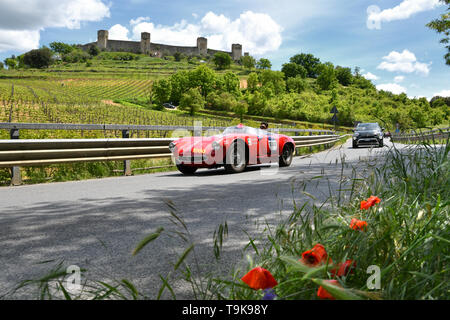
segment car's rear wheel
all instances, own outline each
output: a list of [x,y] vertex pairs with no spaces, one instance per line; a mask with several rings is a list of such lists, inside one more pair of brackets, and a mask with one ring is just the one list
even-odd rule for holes
[[197,170],[198,168],[190,166],[188,166],[181,164],[177,164],[177,167],[180,172],[186,175],[190,175],[194,174]]
[[241,142],[234,142],[227,151],[225,165],[225,170],[229,173],[238,173],[244,171],[247,163],[246,159],[246,155],[245,144]]
[[293,159],[293,155],[294,151],[292,146],[288,144],[286,144],[283,148],[282,154],[280,155],[279,162],[279,166],[282,167],[287,167],[291,164]]

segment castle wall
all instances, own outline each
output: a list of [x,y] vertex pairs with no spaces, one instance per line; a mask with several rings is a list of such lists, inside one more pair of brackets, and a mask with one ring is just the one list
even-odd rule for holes
[[133,41],[115,40],[109,40],[108,38],[106,50],[111,51],[120,51],[137,53],[141,53],[141,44],[142,43]]
[[201,55],[214,55],[215,53],[222,52],[229,54],[233,60],[239,60],[242,55],[242,45],[233,43],[231,52],[211,49],[207,49],[207,39],[203,37],[197,38],[197,46],[193,47],[175,46],[163,44],[151,43],[150,40],[151,35],[147,32],[141,32],[141,42],[135,41],[113,40],[108,39],[109,33],[107,30],[98,30],[97,37],[97,42],[93,42],[78,46],[83,50],[87,51],[91,45],[97,45],[99,49],[109,51],[127,52],[138,53],[142,53],[160,57],[164,55],[173,55],[178,52],[188,56]]

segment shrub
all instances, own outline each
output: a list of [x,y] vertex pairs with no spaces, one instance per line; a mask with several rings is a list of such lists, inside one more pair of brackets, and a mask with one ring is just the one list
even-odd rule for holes
[[307,85],[307,83],[305,79],[304,79],[300,76],[295,76],[297,77],[288,78],[286,83],[288,91],[292,93],[300,93],[306,89]]
[[88,62],[86,61],[92,57],[87,53],[79,49],[76,49],[67,54],[64,54],[62,58],[62,59],[64,62],[73,63],[83,63]]
[[100,52],[99,48],[95,45],[91,45],[89,48],[88,53],[92,56],[97,56]]
[[205,100],[198,89],[196,88],[191,88],[187,93],[183,94],[181,99],[180,101],[179,108],[182,110],[188,111],[191,116],[194,116],[196,112],[203,108],[205,104]]
[[32,50],[24,54],[24,59],[23,57],[24,64],[30,67],[35,68],[44,68],[49,66],[52,62],[52,57],[53,53],[52,52],[49,48],[45,47],[42,47],[44,48]]
[[224,52],[218,52],[216,53],[215,53],[213,58],[213,62],[218,70],[223,70],[229,68],[232,62],[231,56],[228,54]]

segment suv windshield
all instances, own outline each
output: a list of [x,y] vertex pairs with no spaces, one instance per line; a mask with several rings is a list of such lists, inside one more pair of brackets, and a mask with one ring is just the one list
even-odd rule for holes
[[376,130],[380,130],[380,128],[378,124],[376,123],[361,123],[359,124],[358,124],[355,130],[358,131]]

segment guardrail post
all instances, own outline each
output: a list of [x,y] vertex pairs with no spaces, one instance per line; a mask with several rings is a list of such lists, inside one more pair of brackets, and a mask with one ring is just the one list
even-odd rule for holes
[[[312,146],[310,146],[309,149],[309,153],[312,153]],[[310,136],[312,136],[312,132],[310,130],[309,135]]]
[[[131,176],[132,174],[131,165],[131,161],[129,160],[124,160],[124,169],[123,171],[125,176]],[[126,130],[122,130],[122,138],[130,138],[130,133],[128,129],[124,129]]]
[[[21,176],[20,167],[17,166],[13,166],[11,169],[11,185],[13,186],[17,186],[22,184],[22,178]],[[19,139],[19,129],[11,129],[10,132],[10,139]]]

